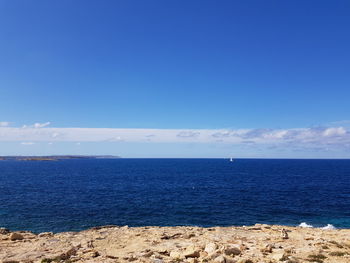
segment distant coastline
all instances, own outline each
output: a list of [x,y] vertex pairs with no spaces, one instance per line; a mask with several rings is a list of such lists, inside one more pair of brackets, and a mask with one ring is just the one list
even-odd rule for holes
[[2,160],[23,161],[55,161],[71,159],[117,159],[121,158],[120,156],[106,155],[50,155],[48,156],[0,156],[0,161]]

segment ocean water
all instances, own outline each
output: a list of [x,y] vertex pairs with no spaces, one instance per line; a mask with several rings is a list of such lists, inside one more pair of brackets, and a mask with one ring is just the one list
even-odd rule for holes
[[56,232],[78,230],[100,225],[163,226],[191,225],[206,226],[251,225],[257,223],[292,225],[298,225],[303,222],[318,227],[331,224],[338,228],[350,228],[350,160],[288,160],[238,159],[233,162],[225,159],[86,159],[84,160],[67,160],[52,162],[20,161],[0,161],[0,227],[6,227],[12,230],[28,230],[36,232],[49,231]]

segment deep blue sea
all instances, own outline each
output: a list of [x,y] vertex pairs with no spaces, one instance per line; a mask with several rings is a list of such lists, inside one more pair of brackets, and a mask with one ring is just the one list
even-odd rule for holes
[[296,225],[305,222],[316,227],[331,224],[338,228],[350,228],[350,160],[294,160],[240,159],[230,162],[226,159],[76,159],[69,160],[41,162],[35,161],[0,161],[0,226],[15,230],[30,230],[35,232],[50,231],[59,232],[85,229],[93,226],[114,224],[118,225],[141,226],[149,225],[166,226],[188,225],[205,226],[251,225],[257,223]]

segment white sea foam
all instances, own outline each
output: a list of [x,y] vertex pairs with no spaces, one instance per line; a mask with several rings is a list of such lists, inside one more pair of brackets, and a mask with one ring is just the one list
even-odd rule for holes
[[327,224],[327,226],[320,228],[326,230],[330,230],[337,229],[331,224]]
[[299,227],[306,228],[312,228],[313,226],[306,223],[307,222],[302,222],[299,226]]
[[[327,225],[323,227],[319,227],[324,230],[329,230],[336,229],[336,227],[335,227],[331,224],[327,224]],[[303,222],[299,224],[299,227],[306,228],[313,228],[313,225],[308,224],[305,222]]]

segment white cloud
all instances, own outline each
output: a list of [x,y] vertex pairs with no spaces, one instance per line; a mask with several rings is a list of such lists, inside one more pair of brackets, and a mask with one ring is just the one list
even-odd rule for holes
[[[21,128],[9,126],[9,122],[4,121],[0,123],[0,141],[11,141],[30,142],[44,141],[45,142],[144,142],[149,141],[156,142],[172,142],[177,143],[186,142],[209,143],[222,142],[232,144],[272,144],[276,145],[285,144],[297,144],[332,145],[350,145],[350,127],[338,126],[306,128],[282,129],[272,129],[268,128],[264,129],[133,129],[111,128],[61,128],[47,127],[52,123],[48,122],[40,123],[35,123],[31,125],[25,125]],[[349,122],[347,119],[338,123],[345,123]]]
[[33,145],[36,143],[32,142],[21,142],[21,145]]
[[46,122],[44,123],[36,123],[34,124],[34,128],[42,128],[50,125],[50,122]]
[[22,128],[43,128],[48,126],[52,123],[48,122],[44,122],[46,123],[35,123],[32,125],[23,125]]
[[10,123],[5,121],[1,122],[0,123],[0,127],[5,127],[9,126]]
[[345,128],[341,127],[338,127],[334,128],[328,128],[324,130],[323,135],[326,136],[341,136],[346,134],[346,132]]
[[212,136],[218,138],[227,137],[231,136],[231,133],[228,131],[224,131],[222,132],[217,132],[212,134]]
[[182,138],[191,138],[198,137],[200,134],[200,132],[190,131],[181,131],[175,136]]
[[[122,142],[147,142],[151,141],[154,143],[186,143],[190,142],[201,143],[220,143],[248,145],[274,145],[274,147],[310,147],[321,147],[325,149],[331,147],[345,147],[349,148],[350,142],[350,130],[343,127],[305,128],[287,129],[184,129],[141,129],[87,128],[59,128],[47,127],[48,123],[28,126],[23,128],[9,127],[0,127],[0,141],[39,142]],[[29,146],[32,143],[22,143]]]
[[55,133],[52,133],[51,137],[52,135],[52,138],[56,138],[61,134],[57,132],[53,132]]

